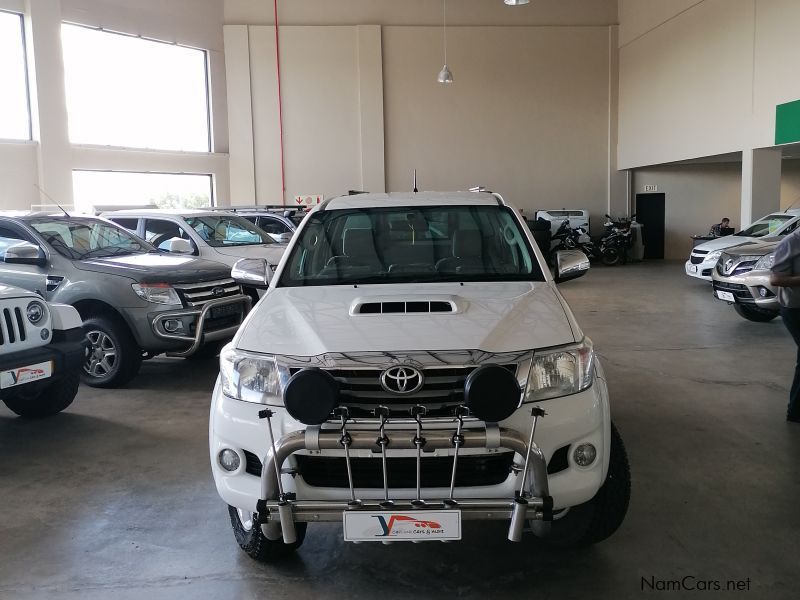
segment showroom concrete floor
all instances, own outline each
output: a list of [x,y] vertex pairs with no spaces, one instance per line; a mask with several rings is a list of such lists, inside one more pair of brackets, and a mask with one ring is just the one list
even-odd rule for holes
[[543,598],[627,598],[642,595],[642,579],[750,580],[751,597],[793,598],[800,583],[796,544],[800,536],[800,426],[784,422],[786,397],[795,349],[780,320],[765,324],[745,322],[729,307],[713,300],[707,285],[687,279],[676,262],[595,269],[585,279],[564,284],[563,291],[604,361],[612,396],[612,412],[629,450],[633,481],[632,503],[626,522],[611,540],[582,551],[548,551],[531,539],[517,545],[505,541],[506,524],[467,524],[463,543],[447,545],[345,545],[336,525],[314,525],[297,557],[275,567],[255,563],[238,549],[209,472],[206,442],[209,395],[216,372],[216,361],[153,360],[127,390],[103,391],[85,388],[67,413],[42,422],[20,420],[0,407],[0,597],[7,598],[251,598],[494,596],[515,594]]

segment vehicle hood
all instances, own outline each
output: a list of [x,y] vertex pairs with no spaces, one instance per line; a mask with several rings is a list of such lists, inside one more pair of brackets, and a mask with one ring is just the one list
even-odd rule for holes
[[265,258],[273,268],[279,263],[281,258],[287,247],[286,244],[262,244],[257,245],[220,247],[212,248],[219,257],[218,260],[232,266],[240,259],[247,258]]
[[30,291],[13,286],[2,284],[0,284],[0,300],[4,299],[23,298],[31,297],[32,298],[40,298],[38,295]]
[[780,238],[761,238],[763,241],[748,243],[737,246],[726,250],[726,253],[733,256],[750,255],[765,255],[774,251],[780,242]]
[[211,281],[230,278],[230,267],[221,263],[199,259],[193,257],[162,253],[151,253],[149,254],[137,254],[77,261],[73,263],[80,270],[127,277],[143,283],[178,283]]
[[[561,345],[575,342],[575,336],[561,299],[549,283],[542,282],[483,283],[452,283],[349,286],[274,288],[269,291],[241,328],[236,341],[237,348],[262,353],[299,356],[313,356],[327,353],[413,351],[478,350],[495,353]],[[361,303],[384,301],[393,302],[439,300],[454,303],[457,309],[455,313],[354,314],[353,309]]]
[[759,241],[759,238],[745,237],[741,237],[734,235],[730,235],[707,241],[695,247],[694,250],[703,250],[711,252],[728,248],[748,243],[753,243]]

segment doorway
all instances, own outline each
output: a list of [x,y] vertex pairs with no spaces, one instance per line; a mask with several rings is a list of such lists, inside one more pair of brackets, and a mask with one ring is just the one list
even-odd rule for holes
[[636,219],[642,226],[642,230],[645,259],[663,259],[665,250],[665,193],[647,193],[645,194],[636,194]]

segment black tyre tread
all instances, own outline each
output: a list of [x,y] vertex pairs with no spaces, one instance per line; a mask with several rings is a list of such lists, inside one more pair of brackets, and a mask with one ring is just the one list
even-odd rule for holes
[[77,394],[80,381],[80,372],[76,371],[66,375],[59,380],[53,382],[44,388],[35,396],[22,395],[6,399],[5,402],[9,409],[19,416],[26,418],[41,418],[54,415],[66,409],[73,401]]
[[609,253],[609,248],[603,251],[601,259],[603,264],[609,266],[614,266],[618,264],[621,260],[621,254],[618,249],[613,248]]
[[121,359],[120,367],[114,375],[107,379],[92,378],[82,371],[82,380],[88,386],[100,388],[114,388],[123,386],[136,376],[140,369],[142,361],[142,352],[126,324],[121,318],[110,315],[95,316],[85,320],[83,326],[86,331],[94,328],[103,330],[115,339],[119,355]]
[[748,306],[736,303],[738,304],[734,304],[734,310],[742,317],[753,322],[768,322],[779,316],[779,311],[772,311],[754,306]]
[[562,520],[554,520],[551,534],[542,540],[552,547],[567,548],[585,546],[600,542],[611,536],[622,524],[628,509],[631,489],[630,478],[630,471],[627,454],[620,434],[612,422],[611,427],[611,444],[608,473],[605,481],[595,496],[588,502],[571,508]]
[[302,544],[305,538],[308,523],[295,523],[297,541],[292,544],[285,544],[282,539],[270,540],[262,534],[261,527],[255,526],[249,531],[245,530],[242,525],[236,507],[228,506],[231,523],[237,543],[249,557],[259,562],[268,563],[280,560],[292,555]]

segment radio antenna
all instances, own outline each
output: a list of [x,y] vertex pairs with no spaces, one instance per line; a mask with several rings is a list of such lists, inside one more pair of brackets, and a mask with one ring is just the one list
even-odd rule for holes
[[418,193],[417,179],[417,172],[416,168],[414,169],[413,170],[413,191],[414,193]]
[[70,216],[68,212],[59,204],[37,184],[33,184],[43,196],[56,206],[68,217]]
[[793,208],[799,203],[800,203],[800,197],[798,197],[790,206],[785,209],[785,212],[787,212]]

